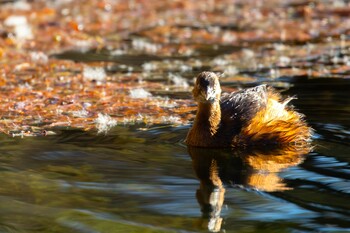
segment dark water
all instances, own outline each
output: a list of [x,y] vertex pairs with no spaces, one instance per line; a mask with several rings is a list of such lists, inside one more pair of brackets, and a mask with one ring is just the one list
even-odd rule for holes
[[60,132],[57,136],[30,138],[11,138],[1,135],[0,178],[0,232],[205,232],[209,231],[234,232],[350,232],[350,120],[349,79],[329,80],[301,78],[293,81],[295,86],[286,91],[288,95],[297,94],[299,99],[294,102],[297,108],[307,116],[307,120],[317,132],[314,138],[315,150],[306,156],[291,156],[288,151],[264,156],[223,150],[197,150],[186,147],[183,142],[189,126],[176,127],[168,126],[153,126],[147,130],[140,130],[141,126],[118,126],[106,135],[70,130]]

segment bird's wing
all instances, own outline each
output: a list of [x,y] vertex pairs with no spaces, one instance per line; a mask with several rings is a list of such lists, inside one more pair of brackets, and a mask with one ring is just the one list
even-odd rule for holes
[[223,94],[221,98],[221,107],[222,121],[228,123],[231,121],[239,122],[243,124],[248,121],[262,108],[266,107],[267,101],[268,90],[266,85],[260,85],[255,87],[242,90],[236,92],[228,93]]

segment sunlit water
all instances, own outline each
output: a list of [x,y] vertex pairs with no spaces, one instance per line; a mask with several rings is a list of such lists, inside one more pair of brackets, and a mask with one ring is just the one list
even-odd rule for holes
[[[349,47],[348,8],[342,9],[350,1],[318,1],[332,3],[330,9],[317,8],[317,1],[279,1],[282,5],[275,8],[271,2],[266,6],[260,1],[233,1],[236,5],[226,8],[223,2],[211,12],[213,16],[225,16],[223,23],[219,18],[210,23],[205,23],[207,7],[198,8],[199,21],[191,13],[181,13],[190,17],[178,21],[179,9],[170,9],[158,15],[146,8],[134,6],[125,12],[120,0],[121,10],[109,15],[124,13],[138,20],[116,22],[106,13],[90,22],[109,21],[122,27],[114,33],[96,29],[95,36],[108,43],[105,47],[89,51],[84,40],[89,35],[89,29],[81,36],[69,38],[75,20],[89,23],[74,4],[69,16],[70,6],[54,12],[64,21],[44,17],[54,5],[59,6],[61,1],[22,1],[0,0],[0,7],[6,2],[15,2],[18,8],[13,19],[23,19],[21,8],[32,2],[49,2],[49,8],[38,14],[36,10],[28,13],[28,22],[42,21],[40,28],[44,29],[60,25],[67,36],[61,38],[60,31],[43,31],[56,48],[61,41],[74,44],[82,49],[58,54],[46,53],[45,46],[37,51],[37,44],[44,44],[40,39],[27,46],[9,48],[32,52],[31,59],[41,63],[39,54],[46,59],[56,58],[78,61],[85,64],[81,75],[78,69],[59,67],[68,74],[85,76],[90,81],[119,82],[119,77],[133,76],[140,78],[136,82],[160,82],[169,89],[140,91],[147,97],[149,93],[166,98],[189,99],[193,77],[201,70],[211,70],[222,74],[221,82],[224,90],[266,83],[275,87],[288,96],[298,96],[292,102],[315,130],[313,151],[305,154],[291,151],[244,152],[225,149],[203,149],[189,148],[183,143],[190,125],[117,125],[105,134],[94,131],[85,132],[72,129],[57,131],[55,136],[19,137],[0,136],[0,232],[114,233],[119,232],[350,232],[350,110]],[[19,71],[10,76],[28,76],[32,79],[55,78],[56,74],[40,75],[34,72],[44,72],[48,69],[30,69],[22,73],[20,66],[31,68],[32,63],[10,56],[18,65]],[[295,30],[268,30],[279,22],[287,27],[297,28],[312,35],[309,40],[292,36]],[[133,22],[145,20],[139,16],[142,10],[154,18],[139,29],[133,28]],[[0,36],[10,43],[14,34],[0,22]],[[163,32],[162,26],[169,26],[161,46],[157,43],[157,27]],[[26,22],[18,33],[23,36],[23,31],[31,34],[37,30]],[[246,11],[245,2],[252,6],[256,3],[261,10]],[[6,53],[5,44],[0,45],[0,53]],[[172,1],[172,5],[187,5],[179,1]],[[296,23],[289,27],[288,19],[295,19]],[[108,6],[110,1],[95,1],[104,5]],[[7,14],[1,14],[1,21],[7,20]],[[210,42],[204,37],[213,34]],[[249,36],[238,38],[247,31]],[[179,53],[179,48],[184,46],[185,51]],[[105,81],[107,74],[114,78]],[[147,1],[129,1],[133,4]],[[162,21],[163,16],[172,20]],[[216,1],[208,1],[209,6]],[[129,32],[124,32],[130,25]]]
[[[322,80],[307,81],[302,79],[296,81],[295,85],[285,94],[292,95],[297,94],[299,99],[294,101],[297,108],[307,116],[307,121],[317,130],[314,139],[315,149],[310,154],[293,158],[283,153],[276,155],[279,159],[272,156],[262,157],[223,150],[192,150],[184,145],[183,141],[190,126],[155,125],[148,127],[142,125],[128,126],[116,126],[107,135],[72,130],[62,131],[57,136],[17,138],[1,137],[0,177],[1,181],[0,194],[0,232],[205,232],[209,231],[244,232],[345,232],[350,231],[350,152],[349,139],[350,135],[349,80],[345,79],[324,84]],[[209,175],[214,182],[208,182]],[[259,163],[263,168],[254,167]]]

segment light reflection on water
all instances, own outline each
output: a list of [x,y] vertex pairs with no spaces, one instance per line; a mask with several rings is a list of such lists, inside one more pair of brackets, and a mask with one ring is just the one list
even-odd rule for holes
[[[12,138],[2,137],[0,167],[2,186],[0,190],[1,214],[0,227],[3,232],[15,232],[24,230],[28,232],[97,232],[146,231],[155,232],[224,230],[228,232],[244,231],[248,229],[256,231],[260,229],[290,231],[308,231],[321,230],[336,231],[349,229],[350,205],[345,204],[349,197],[349,161],[347,156],[328,156],[326,147],[321,147],[322,155],[317,150],[308,156],[298,155],[290,156],[286,153],[276,156],[245,155],[225,150],[192,150],[181,143],[189,127],[169,127],[140,132],[136,127],[117,127],[106,136],[97,136],[93,134],[76,131],[64,131],[61,135],[41,138]],[[167,143],[160,140],[163,134],[167,134]],[[337,146],[333,145],[332,152],[336,155]]]
[[[106,135],[97,135],[93,132],[82,132],[78,130],[66,130],[55,136],[32,138],[11,138],[1,135],[0,160],[0,232],[176,232],[180,231],[191,232],[224,231],[228,232],[259,231],[291,232],[346,231],[350,230],[350,195],[349,116],[348,99],[340,101],[348,91],[336,85],[323,87],[316,91],[306,84],[299,86],[297,82],[286,94],[300,97],[293,102],[299,110],[306,114],[306,118],[316,131],[314,152],[304,155],[307,151],[297,153],[286,150],[281,152],[248,153],[226,150],[200,150],[188,148],[184,145],[183,141],[190,126],[175,126],[165,125],[148,127],[143,125],[128,126],[117,126]],[[323,94],[328,87],[327,95]],[[331,114],[330,109],[336,113]]]

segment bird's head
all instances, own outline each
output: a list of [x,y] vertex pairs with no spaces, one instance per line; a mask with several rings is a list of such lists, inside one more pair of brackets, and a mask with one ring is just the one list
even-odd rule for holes
[[194,99],[198,102],[203,103],[213,103],[220,100],[221,93],[221,89],[218,76],[214,73],[205,71],[206,72],[202,72],[197,76],[196,80],[195,85],[192,91]]

